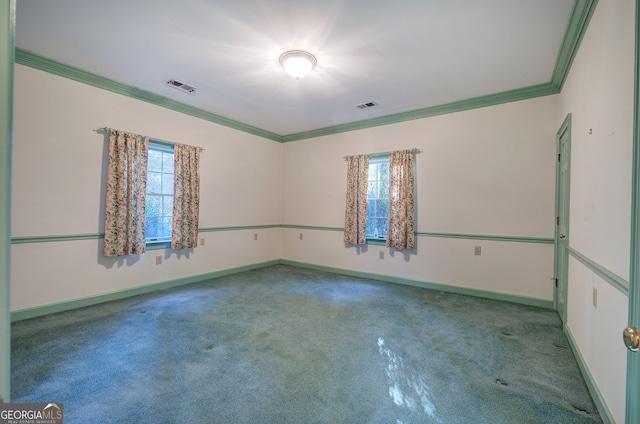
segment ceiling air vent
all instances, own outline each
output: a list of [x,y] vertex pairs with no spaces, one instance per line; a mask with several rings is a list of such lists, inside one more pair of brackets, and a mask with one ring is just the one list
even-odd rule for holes
[[373,101],[369,101],[361,104],[356,105],[355,107],[362,110],[378,106],[378,104],[377,103]]
[[170,79],[172,80],[167,81],[167,85],[181,91],[191,95],[195,96],[196,92],[196,87],[192,86],[176,80],[174,79]]

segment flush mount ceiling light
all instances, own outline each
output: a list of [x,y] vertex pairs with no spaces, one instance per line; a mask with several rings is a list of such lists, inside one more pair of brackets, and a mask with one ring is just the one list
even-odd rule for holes
[[308,74],[317,63],[316,58],[310,53],[300,50],[290,50],[282,54],[279,59],[280,62],[288,74],[297,79],[302,78]]

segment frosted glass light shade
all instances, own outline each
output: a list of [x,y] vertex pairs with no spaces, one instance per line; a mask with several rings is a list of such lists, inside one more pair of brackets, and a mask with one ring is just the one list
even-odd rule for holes
[[288,74],[297,79],[303,78],[305,76],[313,69],[317,62],[316,58],[311,54],[307,52],[299,50],[292,50],[284,53],[280,56],[279,60]]

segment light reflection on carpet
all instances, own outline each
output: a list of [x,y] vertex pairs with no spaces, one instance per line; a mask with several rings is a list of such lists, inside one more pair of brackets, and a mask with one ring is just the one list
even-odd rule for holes
[[385,346],[385,337],[378,337],[377,342],[380,354],[388,360],[386,371],[389,384],[389,394],[394,403],[400,407],[405,407],[414,412],[418,412],[421,410],[437,423],[441,422],[436,415],[435,410],[435,406],[431,400],[432,396],[429,388],[418,371],[404,365],[403,358],[397,354],[390,348]]

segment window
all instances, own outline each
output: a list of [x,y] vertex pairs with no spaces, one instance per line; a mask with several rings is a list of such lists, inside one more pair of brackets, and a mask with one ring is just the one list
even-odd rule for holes
[[378,155],[380,156],[371,157],[369,163],[368,190],[368,211],[366,231],[366,235],[367,239],[371,239],[386,240],[388,231],[389,213],[389,155]]
[[370,241],[384,242],[387,247],[403,250],[413,250],[415,246],[415,212],[414,157],[418,149],[392,151],[387,154],[363,154],[344,157],[347,162],[347,185],[343,242],[347,245],[363,245]]
[[167,242],[171,242],[174,180],[174,159],[173,148],[155,143],[152,140],[149,144],[148,155],[148,166],[146,196],[146,243]]

